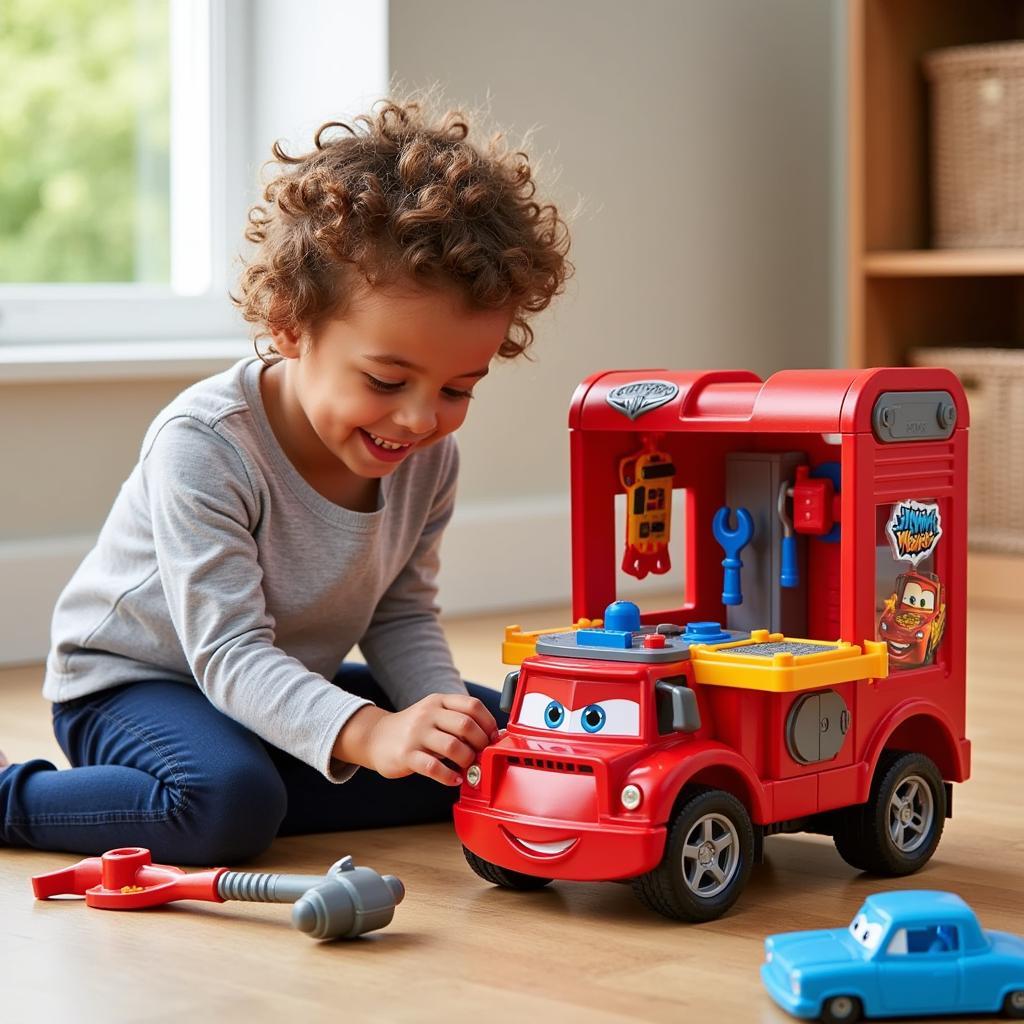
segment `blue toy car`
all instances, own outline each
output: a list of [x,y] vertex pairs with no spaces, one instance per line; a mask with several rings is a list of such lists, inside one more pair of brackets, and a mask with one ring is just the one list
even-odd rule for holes
[[762,980],[776,1003],[800,1018],[819,1018],[829,1024],[855,1021],[862,1017],[1002,1011],[1007,1017],[1024,1018],[1024,939],[1013,934],[982,929],[972,909],[957,894],[934,891],[899,891],[870,895],[848,928],[784,933],[766,938],[766,961],[761,968]]

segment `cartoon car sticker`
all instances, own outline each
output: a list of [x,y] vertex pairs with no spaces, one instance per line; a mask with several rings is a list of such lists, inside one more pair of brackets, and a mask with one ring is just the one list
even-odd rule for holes
[[879,623],[879,637],[886,642],[890,663],[893,668],[912,668],[921,667],[932,663],[944,631],[946,610],[944,600],[944,591],[938,575],[910,571],[897,577],[894,591],[886,601]]

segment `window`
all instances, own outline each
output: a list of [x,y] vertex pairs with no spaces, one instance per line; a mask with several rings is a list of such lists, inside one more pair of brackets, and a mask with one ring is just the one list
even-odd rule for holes
[[245,180],[235,119],[228,116],[243,79],[238,69],[244,47],[236,23],[246,8],[236,0],[7,0],[0,11],[0,222],[0,343],[198,337],[242,332],[229,300],[229,223],[232,239],[244,223]]
[[895,932],[887,948],[888,953],[894,955],[911,955],[923,953],[939,953],[954,952],[958,950],[958,937],[956,927],[951,925],[937,925],[908,929],[903,927]]

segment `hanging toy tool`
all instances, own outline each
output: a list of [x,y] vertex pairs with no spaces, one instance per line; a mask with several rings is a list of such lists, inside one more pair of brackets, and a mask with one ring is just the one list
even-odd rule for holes
[[793,497],[793,489],[788,481],[782,483],[779,489],[777,501],[777,514],[783,529],[783,533],[781,545],[781,561],[779,581],[780,585],[785,588],[794,588],[799,586],[799,570],[796,538],[792,520],[787,511],[787,499]]
[[713,535],[726,554],[722,562],[724,569],[722,599],[723,604],[729,606],[742,604],[741,577],[742,562],[739,556],[742,550],[750,541],[754,532],[754,523],[749,511],[741,506],[736,509],[736,529],[730,528],[730,518],[731,510],[727,505],[717,511],[713,520]]
[[292,920],[295,927],[317,939],[351,938],[386,926],[392,920],[395,907],[404,898],[404,887],[399,879],[355,864],[350,856],[340,859],[322,876],[237,872],[222,868],[190,873],[173,866],[152,863],[148,848],[122,848],[80,861],[70,867],[31,878],[35,897],[42,900],[65,894],[84,895],[87,906],[115,910],[141,909],[181,900],[293,903]]
[[654,438],[644,437],[642,450],[620,460],[620,479],[626,493],[627,504],[626,527],[626,544],[621,570],[642,580],[648,573],[665,574],[671,567],[668,547],[670,536],[672,490],[675,467],[668,453],[656,450]]
[[783,529],[779,583],[783,588],[799,587],[799,565],[796,533],[827,539],[837,536],[841,510],[837,485],[825,471],[830,464],[825,464],[816,471],[821,475],[811,477],[811,471],[806,465],[796,466],[794,481],[785,481],[780,486],[777,498],[777,514]]

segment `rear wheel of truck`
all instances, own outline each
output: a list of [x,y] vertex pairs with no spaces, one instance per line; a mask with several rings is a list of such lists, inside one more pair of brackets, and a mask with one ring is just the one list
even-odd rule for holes
[[475,873],[484,880],[503,888],[520,891],[530,891],[542,888],[551,882],[550,878],[528,875],[498,866],[481,858],[464,846],[463,851],[468,863]]
[[662,862],[651,871],[633,880],[633,891],[647,907],[671,919],[692,922],[708,921],[719,917],[731,907],[748,881],[754,857],[754,832],[748,813],[742,803],[728,792],[695,787],[671,820]]
[[923,754],[889,751],[880,758],[867,803],[850,808],[841,815],[834,836],[836,848],[846,862],[863,871],[886,876],[903,876],[917,871],[930,859],[940,840],[946,815],[946,792],[940,772],[934,762]]

